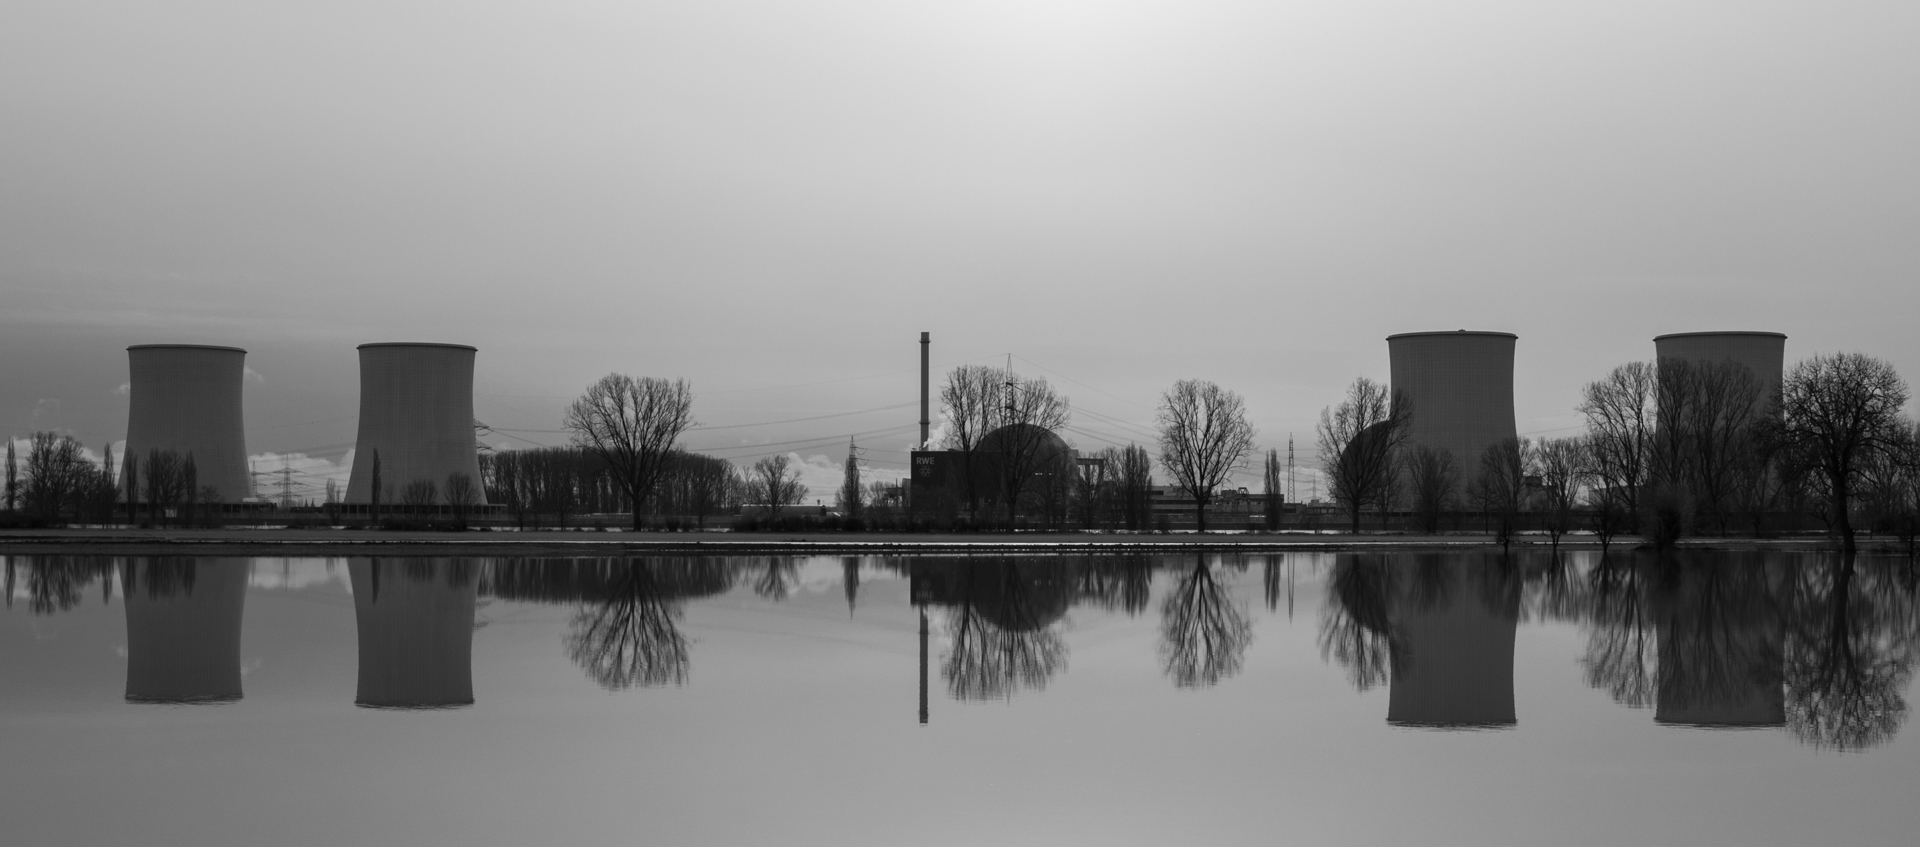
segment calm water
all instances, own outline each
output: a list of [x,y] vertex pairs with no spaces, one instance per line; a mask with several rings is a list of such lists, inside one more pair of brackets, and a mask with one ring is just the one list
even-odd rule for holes
[[1311,554],[1190,558],[317,559],[9,558],[0,649],[0,822],[9,844],[1158,844],[1191,843],[1433,844],[1810,843],[1911,845],[1920,839],[1920,742],[1906,722],[1920,640],[1915,568],[1902,559],[1796,554],[1695,554],[1683,557]]

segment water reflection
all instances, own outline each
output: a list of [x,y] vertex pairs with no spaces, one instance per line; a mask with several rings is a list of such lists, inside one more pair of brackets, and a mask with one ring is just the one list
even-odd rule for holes
[[104,603],[111,593],[111,581],[107,578],[113,571],[111,560],[92,557],[6,557],[4,572],[4,587],[7,605],[11,607],[18,589],[24,589],[30,612],[36,615],[48,615],[69,610],[81,604],[84,591],[98,580],[102,585]]
[[1520,614],[1523,582],[1517,566],[1508,558],[1419,555],[1398,566],[1382,556],[1355,555],[1337,557],[1329,582],[1329,601],[1319,636],[1322,652],[1346,668],[1353,685],[1363,690],[1385,682],[1389,687],[1388,723],[1399,726],[1450,728],[1494,728],[1516,724],[1513,688],[1514,646]]
[[1785,590],[1790,622],[1784,666],[1786,725],[1798,738],[1818,746],[1850,750],[1874,746],[1892,738],[1907,717],[1905,697],[1920,646],[1917,642],[1912,561],[1897,562],[1881,561],[1862,567],[1850,556],[1799,568]]
[[373,708],[428,709],[457,707],[473,704],[471,654],[477,595],[476,564],[468,560],[350,559],[349,576],[353,590],[358,644],[358,681],[355,704]]
[[157,558],[125,563],[120,568],[127,638],[125,699],[132,703],[190,704],[238,701],[243,695],[240,657],[242,621],[250,564],[246,559]]
[[1163,603],[1160,648],[1165,673],[1180,687],[1209,686],[1240,672],[1245,651],[1252,640],[1252,627],[1237,604],[1232,601],[1228,587],[1217,578],[1213,568],[1201,556],[1191,568],[1185,569]]
[[580,604],[565,638],[566,654],[597,683],[608,690],[686,683],[689,675],[690,659],[689,642],[678,626],[685,600],[722,593],[733,585],[731,562],[711,558],[503,560],[494,563],[489,584],[490,594],[505,599]]
[[1075,596],[1072,576],[1056,562],[989,559],[939,562],[914,562],[911,567],[911,594],[914,604],[944,606],[949,647],[940,669],[951,696],[961,700],[1006,698],[1022,688],[1043,690],[1053,675],[1066,669],[1068,648],[1055,626],[1064,616]]

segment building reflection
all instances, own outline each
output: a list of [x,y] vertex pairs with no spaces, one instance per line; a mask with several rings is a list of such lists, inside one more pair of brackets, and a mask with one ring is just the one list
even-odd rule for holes
[[190,704],[238,701],[243,695],[240,655],[243,613],[250,569],[249,559],[159,557],[129,561],[120,566],[127,638],[126,701],[134,703]]
[[456,559],[370,559],[350,559],[348,568],[354,599],[358,645],[358,680],[355,703],[362,707],[408,709],[454,708],[473,704],[471,653],[477,597],[476,564]]
[[1513,674],[1522,582],[1517,568],[1505,558],[1428,555],[1393,557],[1355,554],[1338,557],[1329,578],[1329,602],[1320,630],[1321,651],[1348,669],[1350,679],[1361,691],[1383,682],[1389,686],[1388,723],[1398,726],[1450,728],[1495,728],[1515,725]]
[[972,559],[957,561],[915,561],[910,564],[911,598],[923,616],[920,667],[922,696],[921,721],[926,722],[925,692],[928,667],[925,618],[928,605],[944,608],[949,650],[941,661],[941,674],[952,697],[961,700],[1004,699],[1023,689],[1043,690],[1053,675],[1067,668],[1067,646],[1055,626],[1063,617],[1076,596],[1075,576],[1057,560]]

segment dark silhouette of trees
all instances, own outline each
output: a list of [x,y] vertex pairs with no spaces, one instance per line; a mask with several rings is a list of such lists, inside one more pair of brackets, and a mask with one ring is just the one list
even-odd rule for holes
[[37,519],[50,522],[57,521],[72,509],[78,496],[90,486],[94,467],[85,459],[81,444],[71,436],[50,432],[35,432],[30,437],[23,484],[23,504],[27,513]]
[[950,573],[952,584],[946,602],[949,651],[942,661],[941,673],[952,696],[963,701],[1006,698],[1021,689],[1043,690],[1054,674],[1066,670],[1068,651],[1064,641],[1051,625],[1063,615],[1072,597],[1071,577],[1055,563],[1027,563],[1003,560],[965,563]]
[[18,508],[18,499],[19,489],[16,451],[12,437],[9,436],[6,447],[5,460],[6,464],[4,498],[5,510],[11,512]]
[[1008,530],[1014,528],[1023,497],[1036,477],[1048,474],[1064,486],[1074,471],[1071,452],[1057,434],[1070,420],[1068,397],[1057,394],[1044,378],[1023,378],[1005,371],[1007,381],[1000,393],[1001,405],[992,418],[995,427],[979,442],[978,451],[991,454],[988,462],[998,483],[997,493],[1005,507]]
[[601,458],[631,505],[633,530],[643,529],[645,508],[681,434],[692,425],[690,385],[683,379],[669,380],[612,373],[593,384],[566,410],[565,427],[572,432],[574,443]]
[[857,449],[852,438],[850,438],[848,456],[845,463],[842,483],[837,495],[837,504],[842,513],[850,520],[856,521],[860,519],[864,501],[864,490],[861,483],[861,475],[857,455]]
[[685,684],[690,668],[690,641],[678,626],[684,599],[724,592],[732,583],[726,565],[710,559],[661,559],[653,560],[608,560],[545,562],[526,559],[508,566],[496,562],[492,589],[495,595],[517,599],[581,601],[565,641],[568,654],[593,680],[608,690]]
[[455,528],[461,530],[467,529],[471,514],[480,502],[480,492],[474,479],[466,473],[457,471],[449,474],[446,480],[443,496],[450,510]]
[[1518,527],[1519,515],[1526,504],[1528,472],[1533,448],[1530,439],[1509,437],[1488,446],[1481,458],[1479,473],[1470,487],[1470,493],[1484,512],[1495,520],[1494,535],[1504,548],[1508,547]]
[[1849,512],[1868,457],[1897,447],[1909,426],[1900,413],[1908,397],[1908,386],[1886,362],[1859,354],[1816,355],[1793,366],[1782,385],[1781,416],[1775,427],[1774,437],[1794,462],[1809,470],[1825,499],[1831,527],[1846,552],[1857,549]]
[[1912,586],[1902,586],[1885,567],[1866,572],[1849,552],[1802,569],[1790,587],[1790,623],[1784,668],[1787,728],[1797,737],[1815,746],[1855,751],[1884,743],[1896,735],[1908,712],[1904,696],[1920,653]]
[[1255,430],[1246,420],[1244,403],[1240,396],[1207,380],[1180,380],[1163,394],[1157,412],[1161,465],[1167,469],[1176,485],[1194,499],[1198,531],[1206,532],[1206,509],[1216,490],[1228,480],[1233,472],[1243,467],[1247,453],[1252,449]]
[[770,557],[759,570],[753,584],[753,589],[756,595],[775,602],[782,602],[791,595],[794,587],[798,580],[797,563],[792,559],[781,557]]
[[1337,559],[1327,579],[1328,599],[1323,608],[1317,640],[1323,660],[1332,660],[1347,670],[1349,680],[1357,690],[1363,691],[1388,682],[1399,659],[1390,616],[1390,607],[1396,587],[1392,566],[1382,556],[1342,554]]
[[1405,474],[1409,484],[1413,516],[1421,531],[1430,535],[1438,533],[1441,516],[1455,508],[1461,475],[1451,451],[1417,444],[1407,453]]
[[1630,362],[1616,368],[1605,377],[1584,387],[1581,402],[1576,408],[1585,418],[1598,499],[1608,503],[1632,520],[1640,514],[1639,494],[1648,477],[1656,420],[1655,394],[1658,376],[1655,366],[1647,362]]
[[1147,529],[1151,522],[1152,461],[1146,449],[1130,443],[1126,448],[1108,448],[1105,454],[1107,462],[1115,469],[1112,475],[1117,506],[1125,529],[1137,531]]
[[1403,442],[1414,410],[1404,397],[1389,398],[1387,387],[1363,377],[1351,384],[1346,398],[1337,406],[1322,410],[1318,427],[1320,457],[1332,497],[1349,513],[1352,533],[1359,534],[1362,510],[1389,498],[1388,486],[1392,483],[1391,467]]
[[950,371],[941,392],[946,448],[960,454],[960,483],[970,514],[978,518],[982,483],[977,454],[980,441],[996,426],[1008,375],[1003,370],[981,365],[965,365]]
[[1574,528],[1574,511],[1590,473],[1590,453],[1586,437],[1577,436],[1568,438],[1540,440],[1533,452],[1535,468],[1540,480],[1546,527],[1553,547],[1556,551],[1560,538]]
[[1265,512],[1265,526],[1270,531],[1278,530],[1281,524],[1285,497],[1282,479],[1282,466],[1276,449],[1268,449],[1263,466],[1263,493]]
[[1245,652],[1252,640],[1252,629],[1242,610],[1232,602],[1230,590],[1216,578],[1214,571],[1202,558],[1186,571],[1162,603],[1160,654],[1164,670],[1178,687],[1210,686],[1237,674],[1241,669]]
[[778,454],[759,459],[754,465],[748,482],[751,492],[749,496],[767,506],[769,520],[777,519],[780,508],[801,503],[809,491],[801,482],[798,469],[793,467],[787,454]]

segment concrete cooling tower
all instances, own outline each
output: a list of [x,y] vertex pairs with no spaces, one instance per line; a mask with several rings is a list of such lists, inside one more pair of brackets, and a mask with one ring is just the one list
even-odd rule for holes
[[380,343],[359,345],[361,392],[355,455],[345,502],[353,504],[371,503],[373,463],[377,452],[381,467],[381,504],[393,504],[409,482],[430,480],[443,492],[451,473],[467,474],[484,504],[474,431],[472,388],[476,348],[463,345],[420,343]]
[[203,559],[191,560],[170,559],[135,561],[121,565],[127,638],[126,701],[136,703],[209,703],[239,700],[243,696],[240,653],[244,602],[250,570],[247,559]]
[[450,708],[472,704],[471,644],[476,615],[477,577],[468,563],[442,561],[357,559],[349,561],[349,576],[353,593],[358,644],[358,682],[355,703],[365,707],[411,709]]
[[1784,366],[1784,344],[1787,336],[1781,333],[1748,331],[1726,331],[1722,332],[1697,332],[1668,334],[1655,337],[1656,356],[1660,359],[1679,359],[1701,364],[1731,361],[1748,367],[1761,381],[1765,391],[1763,396],[1775,396],[1781,386]]
[[242,402],[245,349],[199,345],[138,345],[129,347],[129,413],[125,454],[144,462],[150,451],[157,449],[193,457],[198,485],[215,489],[223,501],[236,502],[253,496],[245,442]]
[[1388,722],[1393,725],[1435,727],[1502,727],[1516,724],[1513,677],[1520,594],[1516,591],[1484,590],[1497,576],[1490,565],[1452,563],[1422,590],[1404,588],[1397,593],[1392,613],[1396,656],[1390,684]]
[[1501,439],[1514,437],[1513,406],[1513,344],[1520,337],[1506,332],[1469,332],[1463,329],[1456,332],[1411,332],[1387,336],[1387,356],[1392,360],[1393,393],[1413,402],[1413,421],[1407,437],[1408,446],[1425,446],[1450,451],[1463,479],[1470,479],[1479,471],[1481,454]]

